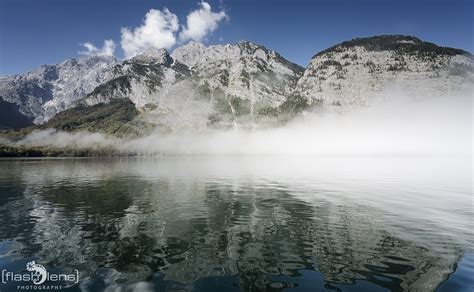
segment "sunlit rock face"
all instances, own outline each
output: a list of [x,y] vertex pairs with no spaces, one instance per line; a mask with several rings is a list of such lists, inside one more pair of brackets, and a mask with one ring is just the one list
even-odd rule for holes
[[44,65],[25,74],[0,78],[0,98],[5,101],[16,105],[22,114],[33,121],[37,124],[43,123],[52,117],[58,112],[68,109],[75,101],[83,97],[90,92],[96,87],[112,77],[111,70],[117,62],[116,58],[101,56],[92,56],[78,59],[69,59],[59,64],[53,65]]
[[251,127],[257,125],[274,124],[278,121],[301,111],[308,103],[293,95],[297,80],[302,76],[303,68],[284,59],[277,53],[262,46],[243,41],[234,45],[214,46],[206,47],[202,44],[192,43],[176,49],[171,57],[165,49],[152,49],[129,60],[118,63],[111,58],[97,57],[75,60],[69,60],[59,65],[42,67],[24,75],[19,75],[2,79],[0,85],[0,94],[6,101],[18,104],[22,113],[39,123],[45,122],[58,112],[80,104],[88,106],[106,102],[116,98],[129,98],[143,114],[141,118],[164,129],[173,130],[184,128],[202,129],[208,127]]
[[189,75],[189,70],[182,64],[173,62],[174,61],[165,49],[151,49],[131,59],[116,65],[112,70],[113,78],[107,82],[95,88],[87,97],[79,102],[88,105],[92,105],[103,102],[108,102],[112,99],[119,98],[129,98],[139,109],[149,103],[158,103],[161,97],[167,95],[169,89],[176,83]]
[[147,121],[169,129],[184,127],[200,129],[210,126],[223,127],[250,126],[277,120],[280,115],[291,115],[301,110],[307,103],[294,97],[293,92],[297,81],[304,71],[301,67],[286,60],[275,52],[262,46],[247,42],[240,42],[235,45],[214,46],[206,47],[202,44],[192,43],[176,49],[171,57],[165,50],[156,50],[147,52],[114,67],[115,78],[103,85],[98,87],[82,101],[89,105],[101,102],[106,102],[114,98],[128,98],[144,112],[143,118]]
[[211,123],[218,122],[222,120],[229,120],[236,124],[248,124],[254,122],[263,122],[266,118],[280,115],[293,114],[303,109],[306,103],[294,95],[294,90],[297,80],[302,76],[303,68],[286,60],[274,51],[253,43],[244,40],[234,45],[219,45],[206,47],[200,44],[192,43],[176,49],[173,53],[174,58],[184,63],[192,70],[199,93],[207,98],[214,109],[210,118]]
[[[355,39],[342,43],[318,53],[313,57],[306,69],[288,61],[276,52],[261,45],[242,40],[235,44],[207,46],[192,42],[175,49],[171,55],[165,49],[152,49],[130,59],[119,62],[109,57],[90,57],[76,60],[70,59],[58,65],[46,65],[26,74],[0,78],[0,96],[4,102],[12,103],[13,109],[38,124],[43,123],[62,111],[78,105],[89,106],[119,98],[129,99],[141,113],[139,120],[167,131],[179,131],[183,129],[204,130],[218,128],[258,128],[280,125],[299,114],[316,109],[328,109],[332,111],[347,111],[355,107],[366,106],[388,99],[405,99],[432,98],[436,96],[471,90],[474,83],[474,62],[471,54],[462,50],[437,46],[412,37],[395,35]],[[11,105],[0,104],[2,108],[10,109]]]
[[462,50],[437,46],[414,37],[406,36],[377,36],[373,37],[356,39],[342,43],[318,53],[311,60],[297,86],[297,92],[311,103],[323,104],[325,107],[343,111],[356,106],[368,106],[385,99],[402,98],[412,99],[423,97],[430,97],[473,89],[474,80],[474,60],[471,54]]

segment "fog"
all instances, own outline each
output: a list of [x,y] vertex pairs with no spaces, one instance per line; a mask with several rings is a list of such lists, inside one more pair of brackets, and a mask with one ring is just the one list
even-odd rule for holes
[[454,155],[471,155],[473,130],[472,123],[472,91],[462,95],[422,98],[405,98],[398,96],[377,103],[370,107],[354,109],[350,112],[338,113],[331,111],[306,112],[282,127],[267,129],[245,130],[234,129],[230,130],[182,131],[172,134],[161,134],[157,132],[145,137],[131,140],[106,137],[102,134],[57,132],[53,129],[32,133],[15,144],[35,146],[70,147],[112,147],[121,151],[132,151],[144,155]]
[[28,135],[23,139],[17,142],[18,145],[36,146],[40,146],[69,147],[85,148],[90,147],[116,147],[120,144],[120,140],[106,136],[100,133],[77,132],[73,133],[57,131],[54,129],[46,129],[48,130],[35,131]]

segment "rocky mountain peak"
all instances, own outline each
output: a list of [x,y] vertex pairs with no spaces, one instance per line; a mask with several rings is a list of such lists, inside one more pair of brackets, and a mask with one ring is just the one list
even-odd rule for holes
[[393,96],[392,92],[403,92],[404,98],[450,94],[454,91],[466,90],[474,84],[474,60],[471,54],[463,50],[438,46],[411,36],[395,35],[383,35],[364,38],[358,38],[338,44],[316,54],[311,60],[302,78],[298,81],[297,92],[311,102],[318,102],[326,107],[340,111],[345,111],[355,106],[365,106],[373,104],[377,100],[389,98],[387,95]]
[[173,59],[170,55],[166,49],[159,49],[151,48],[127,61],[125,61],[125,63],[130,62],[144,64],[160,64],[164,65],[169,66],[173,63]]
[[56,65],[49,65],[56,67],[60,69],[65,69],[77,67],[90,68],[97,66],[101,66],[103,64],[115,64],[118,62],[116,58],[112,56],[102,56],[92,55],[90,56],[86,56],[79,58],[70,58]]
[[447,55],[451,56],[458,55],[471,55],[470,53],[460,49],[439,46],[432,43],[423,41],[416,37],[404,35],[378,35],[380,36],[375,36],[359,38],[355,38],[351,40],[343,42],[317,53],[313,58],[320,56],[327,53],[338,52],[358,47],[363,48],[368,51],[391,51],[409,54],[440,55]]
[[356,106],[370,105],[383,94],[398,89],[404,89],[404,96],[432,96],[470,87],[474,84],[474,60],[471,54],[462,50],[438,46],[411,36],[395,35],[383,35],[356,39],[341,43],[318,53],[312,58],[306,69],[287,60],[276,52],[261,45],[248,41],[240,41],[234,44],[206,46],[200,43],[191,42],[175,49],[171,55],[164,49],[152,49],[123,62],[118,62],[112,57],[93,56],[76,59],[69,59],[58,65],[44,65],[26,74],[0,78],[0,98],[5,102],[14,104],[17,112],[38,123],[46,121],[57,113],[80,104],[89,106],[119,98],[131,100],[135,107],[146,112],[148,120],[171,129],[176,127],[177,119],[182,119],[184,123],[201,128],[209,126],[224,127],[265,124],[316,105],[342,112]]
[[71,67],[76,66],[78,62],[77,59],[74,58],[70,58],[63,61],[64,62],[59,63],[59,66],[64,67]]
[[58,64],[52,65],[44,65],[24,74],[0,78],[0,98],[7,102],[14,104],[18,111],[36,123],[42,123],[59,112],[70,107],[73,102],[83,97],[97,86],[111,77],[111,70],[118,61],[112,57],[92,56],[75,59],[68,59]]
[[254,43],[250,41],[244,40],[240,40],[236,45],[243,51],[252,52],[257,49],[262,49],[266,51],[268,51],[264,46]]
[[271,62],[280,63],[296,72],[303,71],[303,68],[281,57],[278,53],[263,46],[246,40],[242,40],[235,44],[216,45],[209,46],[207,47],[200,43],[191,42],[186,45],[176,48],[172,55],[174,59],[178,60],[189,67],[206,67],[211,66],[210,64],[233,63],[243,62],[245,59],[246,65],[250,62],[258,63],[262,65]]
[[190,67],[191,67],[199,63],[207,48],[201,43],[194,42],[192,41],[187,44],[177,48],[173,51],[172,56],[174,59],[178,60],[183,63]]

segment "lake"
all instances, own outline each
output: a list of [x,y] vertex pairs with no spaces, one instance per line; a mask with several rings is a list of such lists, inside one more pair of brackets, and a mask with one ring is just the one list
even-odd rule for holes
[[[198,157],[52,159],[0,159],[0,268],[17,274],[25,272],[27,263],[34,260],[52,273],[79,273],[79,283],[61,281],[63,291],[107,291],[121,288],[125,291],[432,291],[473,291],[474,257],[472,175],[471,157],[273,157],[250,156],[218,157]],[[0,284],[1,292],[19,289],[20,282],[6,281]]]

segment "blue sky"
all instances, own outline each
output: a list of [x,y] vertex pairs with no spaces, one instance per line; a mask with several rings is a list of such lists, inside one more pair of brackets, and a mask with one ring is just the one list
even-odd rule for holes
[[[206,44],[233,43],[243,39],[262,44],[277,51],[290,60],[304,66],[315,53],[336,43],[356,37],[383,34],[410,34],[441,45],[460,48],[473,52],[473,1],[447,0],[416,1],[364,0],[360,1],[340,0],[327,1],[305,0],[208,0],[214,22],[200,35],[186,20],[193,11],[204,10],[203,4],[195,0],[106,0],[0,0],[0,76],[25,72],[43,64],[53,64],[70,57],[78,57],[85,48],[79,44],[89,42],[100,49],[105,39],[113,41],[116,47],[114,55],[122,59],[125,55],[121,43],[123,27],[127,27],[132,39],[132,46],[148,40],[138,37],[137,27],[142,26],[146,14],[153,8],[163,13],[165,6],[174,20],[175,45],[165,44],[171,50],[178,45],[197,38]],[[129,47],[128,55],[135,53],[143,47]],[[191,31],[187,38],[180,35],[183,30]],[[159,44],[164,40],[158,37],[153,44]]]

